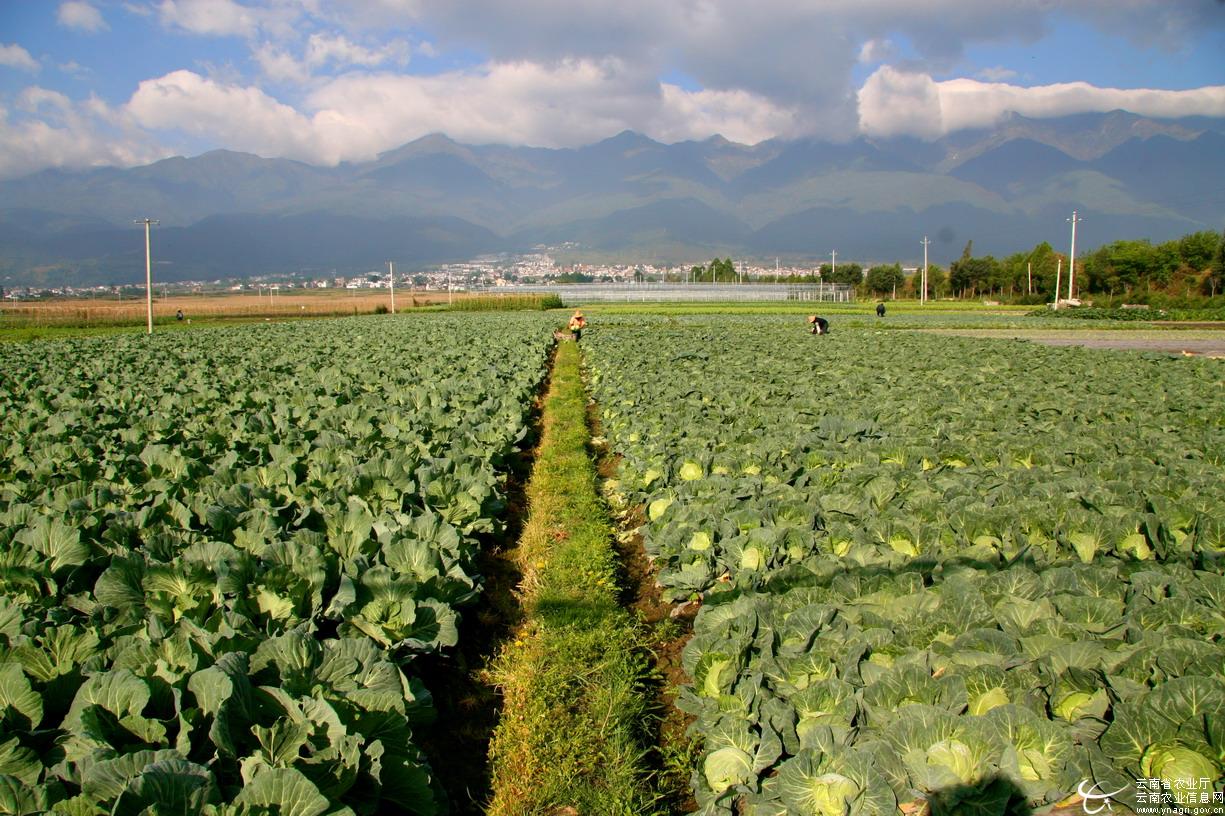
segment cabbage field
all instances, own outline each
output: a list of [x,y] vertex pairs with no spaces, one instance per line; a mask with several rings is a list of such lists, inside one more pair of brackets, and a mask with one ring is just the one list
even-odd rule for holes
[[[1218,360],[1084,349],[906,331],[939,326],[929,314],[884,331],[872,316],[839,322],[829,337],[808,335],[802,316],[597,314],[580,347],[613,477],[602,484],[609,502],[653,559],[664,601],[700,607],[681,660],[688,679],[677,698],[697,745],[692,798],[703,816],[866,816],[903,813],[1030,814],[1088,793],[1086,813],[1115,801],[1164,813],[1225,813],[1219,798],[1225,769],[1225,371]],[[452,809],[414,732],[436,715],[420,658],[451,652],[485,585],[475,566],[480,547],[508,523],[507,470],[531,434],[531,409],[547,377],[557,315],[488,313],[371,317],[0,345],[0,813],[357,816],[382,813],[443,814]],[[592,666],[575,665],[575,683],[592,682]]]
[[479,536],[501,523],[506,459],[527,432],[528,407],[547,371],[551,321],[536,314],[327,321],[2,346],[0,361],[0,812],[13,814],[278,813],[305,816],[386,812],[435,813],[443,809],[429,766],[412,739],[413,726],[432,716],[430,693],[413,671],[414,658],[456,644],[458,614],[482,589],[472,564]]
[[[678,699],[702,748],[692,785],[701,814],[832,816],[908,812],[926,800],[937,813],[1025,813],[1080,793],[1110,793],[1134,807],[1205,805],[1219,809],[1225,744],[1225,383],[1216,361],[885,331],[849,330],[811,337],[796,318],[710,316],[682,318],[617,316],[601,321],[582,339],[607,446],[621,461],[606,493],[627,515],[642,508],[641,534],[667,600],[702,602],[682,661],[691,681]],[[1085,802],[1087,813],[1106,806],[1101,797]]]

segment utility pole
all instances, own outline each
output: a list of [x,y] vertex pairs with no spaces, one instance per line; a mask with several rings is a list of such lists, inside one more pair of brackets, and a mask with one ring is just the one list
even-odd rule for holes
[[1027,260],[1027,294],[1032,294],[1032,262]]
[[921,242],[924,248],[924,262],[921,280],[922,291],[921,294],[921,303],[925,304],[928,298],[928,249],[930,242],[926,234]]
[[135,224],[143,224],[145,228],[146,248],[146,294],[147,316],[147,334],[152,334],[153,328],[151,273],[151,254],[150,231],[151,226],[160,224],[159,220],[147,218],[134,220]]
[[394,286],[394,270],[393,261],[388,262],[389,269],[390,287],[391,309],[391,314],[396,314]]
[[1057,273],[1053,308],[1058,310],[1059,292],[1061,278],[1062,258],[1059,258],[1057,262]]
[[453,304],[452,286],[451,279],[451,272],[449,264],[447,270],[447,280],[448,302],[449,306]]
[[1077,213],[1074,209],[1071,218],[1067,219],[1072,225],[1071,238],[1071,245],[1069,263],[1069,278],[1068,299],[1071,300],[1073,296],[1073,292],[1075,268],[1076,224],[1084,220],[1078,217]]
[[836,250],[831,250],[831,280],[835,279],[836,267]]

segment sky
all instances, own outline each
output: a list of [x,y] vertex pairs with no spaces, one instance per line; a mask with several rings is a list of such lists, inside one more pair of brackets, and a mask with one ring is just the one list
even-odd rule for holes
[[960,129],[990,126],[1012,112],[1037,118],[1122,109],[1157,118],[1225,115],[1225,0],[572,0],[0,0],[0,179],[54,167],[130,166],[222,148],[325,165],[364,160],[433,132],[464,142],[573,148],[631,129],[667,143],[720,135],[741,143],[814,136],[831,140],[909,135],[930,141]]

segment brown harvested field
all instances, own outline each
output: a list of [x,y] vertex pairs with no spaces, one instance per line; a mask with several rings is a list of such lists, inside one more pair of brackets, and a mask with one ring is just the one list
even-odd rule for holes
[[1120,350],[1164,352],[1175,355],[1196,356],[1225,359],[1225,324],[1199,324],[1193,329],[1134,330],[1054,330],[1050,329],[968,330],[934,330],[938,333],[974,337],[993,337],[1003,339],[1023,339],[1047,345],[1058,346],[1080,345],[1085,347]]
[[[336,316],[373,313],[379,306],[390,308],[390,295],[387,291],[349,290],[283,290],[277,294],[235,293],[187,294],[153,299],[154,320],[172,319],[180,309],[188,319],[220,319],[279,318],[313,316]],[[0,305],[0,314],[5,324],[40,326],[69,325],[112,325],[142,323],[146,318],[146,304],[143,299],[103,300],[73,298]],[[446,293],[410,291],[396,293],[396,311],[446,302]]]

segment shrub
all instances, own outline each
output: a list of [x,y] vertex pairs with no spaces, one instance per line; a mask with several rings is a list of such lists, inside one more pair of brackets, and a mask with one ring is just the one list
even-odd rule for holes
[[555,294],[543,295],[487,295],[468,297],[456,301],[450,308],[456,311],[518,311],[545,310],[562,308],[563,304],[559,296]]

